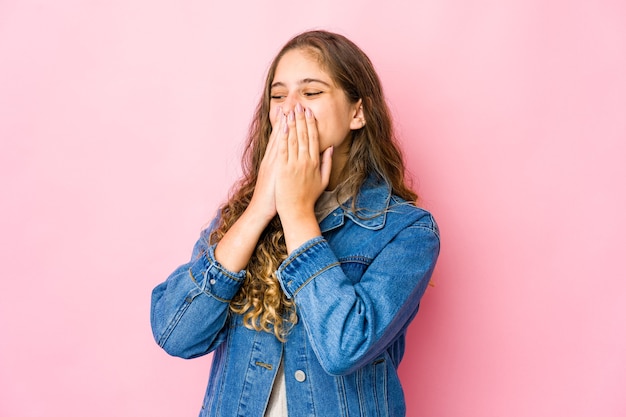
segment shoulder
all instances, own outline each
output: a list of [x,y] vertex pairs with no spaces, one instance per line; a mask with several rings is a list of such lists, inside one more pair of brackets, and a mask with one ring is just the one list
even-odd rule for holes
[[[408,202],[397,196],[392,195],[386,216],[385,227],[393,237],[391,241],[395,250],[399,250],[410,249],[415,255],[420,257],[420,262],[434,265],[438,256],[440,251],[441,241],[439,229],[434,217],[428,210],[417,206],[413,202]],[[398,249],[400,247],[405,249]]]
[[432,213],[425,209],[417,206],[413,202],[409,202],[395,195],[391,195],[390,201],[386,211],[387,221],[391,223],[398,222],[407,224],[407,226],[418,227],[422,227],[430,230],[439,236],[439,228]]

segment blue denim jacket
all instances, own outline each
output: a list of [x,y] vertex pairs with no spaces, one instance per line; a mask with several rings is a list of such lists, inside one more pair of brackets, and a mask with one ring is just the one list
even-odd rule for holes
[[312,239],[293,252],[280,266],[277,274],[284,292],[295,301],[298,320],[283,344],[270,333],[251,330],[242,325],[242,316],[229,312],[229,303],[240,287],[246,271],[228,271],[214,259],[214,245],[208,245],[209,228],[202,233],[194,248],[190,262],[177,268],[168,279],[152,291],[151,324],[156,342],[171,355],[192,358],[214,352],[210,378],[199,416],[262,417],[282,358],[284,367],[289,417],[322,416],[405,416],[405,402],[397,371],[404,352],[407,327],[417,312],[421,297],[427,286],[439,253],[439,231],[431,215],[391,194],[388,185],[369,180],[361,189],[357,202],[357,213],[338,208],[320,223],[323,236]]

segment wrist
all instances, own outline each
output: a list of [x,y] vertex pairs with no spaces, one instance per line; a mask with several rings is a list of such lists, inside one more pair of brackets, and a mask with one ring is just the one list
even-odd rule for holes
[[261,229],[264,229],[269,223],[277,214],[275,206],[271,207],[255,202],[254,198],[253,198],[246,209],[243,212],[241,217],[247,217],[249,222],[262,226]]
[[310,239],[321,236],[321,231],[313,210],[309,213],[299,215],[281,216],[281,221],[288,253],[292,252]]
[[238,271],[244,269],[248,263],[254,251],[259,238],[265,228],[269,222],[257,215],[251,210],[246,209],[217,244],[214,252],[215,260],[225,268],[231,271]]

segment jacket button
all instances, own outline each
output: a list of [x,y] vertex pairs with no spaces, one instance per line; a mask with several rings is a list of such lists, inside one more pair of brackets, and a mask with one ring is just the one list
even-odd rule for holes
[[304,382],[306,378],[306,374],[301,370],[297,370],[294,375],[296,380],[299,382]]
[[210,279],[209,283],[212,285],[215,285],[216,284],[216,280],[214,279]]

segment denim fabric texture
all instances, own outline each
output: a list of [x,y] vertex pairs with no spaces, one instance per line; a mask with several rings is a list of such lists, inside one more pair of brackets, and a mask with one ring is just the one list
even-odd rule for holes
[[440,240],[437,225],[429,213],[392,195],[386,183],[369,179],[360,190],[355,213],[340,207],[320,222],[322,236],[312,239],[293,252],[280,266],[277,275],[287,296],[295,300],[299,322],[291,329],[284,344],[278,341],[273,334],[251,330],[243,326],[242,317],[230,312],[228,302],[234,297],[243,281],[245,271],[227,271],[214,258],[214,245],[208,245],[208,238],[215,221],[201,235],[193,250],[191,261],[177,268],[168,279],[152,290],[151,325],[156,342],[169,354],[185,358],[192,358],[214,352],[209,382],[199,416],[263,417],[281,357],[284,362],[289,417],[338,416],[402,416],[406,414],[404,396],[397,371],[405,349],[405,331],[415,315],[434,268],[439,252]]

